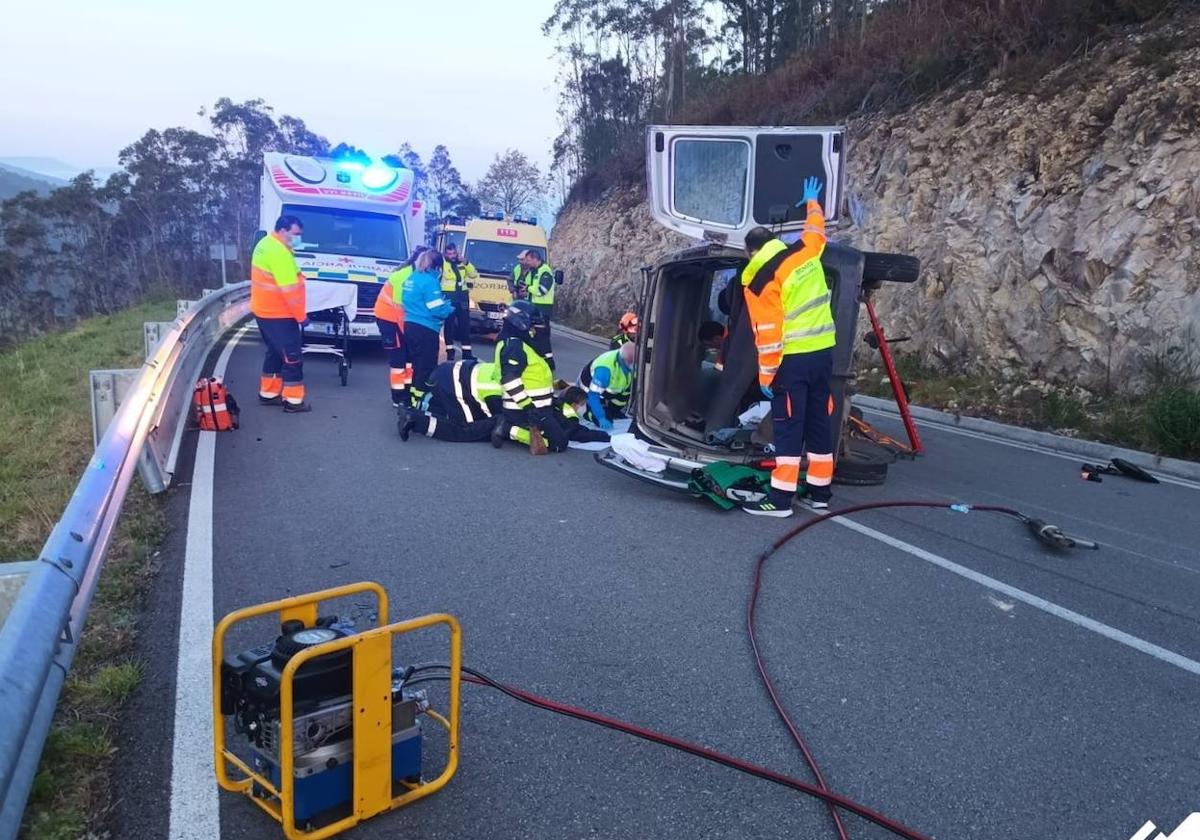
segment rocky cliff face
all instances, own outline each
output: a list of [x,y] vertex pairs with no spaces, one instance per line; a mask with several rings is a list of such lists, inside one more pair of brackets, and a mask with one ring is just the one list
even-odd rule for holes
[[[1129,35],[1055,70],[1021,93],[997,82],[980,89],[950,93],[901,114],[863,118],[852,123],[848,178],[854,224],[836,235],[864,249],[912,253],[922,258],[924,270],[919,286],[884,289],[877,298],[888,332],[914,336],[910,347],[927,362],[958,370],[983,370],[1010,378],[1034,378],[1095,387],[1139,380],[1145,352],[1200,329],[1200,25],[1172,24],[1159,30]],[[551,240],[555,258],[576,281],[562,289],[563,310],[577,321],[611,323],[636,296],[638,266],[684,242],[652,222],[640,190],[612,190],[600,203],[570,207],[560,216]]]

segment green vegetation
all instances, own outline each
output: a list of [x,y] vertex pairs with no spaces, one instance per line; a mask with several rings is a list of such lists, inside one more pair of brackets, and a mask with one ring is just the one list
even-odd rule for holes
[[[897,356],[897,370],[911,400],[920,405],[1155,452],[1168,457],[1200,460],[1200,344],[1191,335],[1153,350],[1145,361],[1146,386],[1141,393],[1096,395],[1079,390],[1070,392],[1043,384],[1002,383],[989,376],[950,375],[924,366],[912,356]],[[890,398],[893,392],[880,366],[859,372],[858,388],[861,393]]]
[[[561,66],[560,133],[554,144],[554,167],[573,198],[590,201],[612,184],[641,182],[644,125],[651,123],[730,125],[793,125],[838,123],[857,113],[899,108],[956,84],[977,84],[999,76],[1022,91],[1043,94],[1057,88],[1044,82],[1048,72],[1114,34],[1116,27],[1146,21],[1187,3],[1174,0],[1024,0],[1013,2],[967,0],[558,0],[542,30],[557,40]],[[1174,71],[1170,38],[1146,39],[1135,60],[1164,76]]]
[[[0,388],[6,396],[0,407],[0,560],[34,559],[75,486],[93,450],[87,378],[89,369],[139,367],[143,359],[142,321],[172,318],[174,305],[159,301],[117,314],[89,319],[68,331],[45,335],[0,353]],[[114,753],[114,732],[120,707],[138,684],[142,666],[129,657],[144,594],[155,573],[155,549],[165,530],[165,521],[155,501],[136,484],[132,487],[95,596],[80,648],[63,695],[27,809],[24,835],[34,840],[75,840],[100,824],[109,809],[108,765]]]

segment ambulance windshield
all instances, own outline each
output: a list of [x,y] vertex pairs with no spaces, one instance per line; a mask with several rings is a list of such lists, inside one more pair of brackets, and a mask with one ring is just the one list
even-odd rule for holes
[[303,229],[300,251],[401,261],[407,258],[407,246],[403,221],[400,217],[352,210],[298,205],[284,205],[283,213],[297,216],[301,221]]
[[536,251],[545,259],[545,251],[543,247],[475,239],[467,240],[465,257],[478,271],[489,274],[506,276],[511,274],[514,267],[517,263],[517,255],[526,249]]

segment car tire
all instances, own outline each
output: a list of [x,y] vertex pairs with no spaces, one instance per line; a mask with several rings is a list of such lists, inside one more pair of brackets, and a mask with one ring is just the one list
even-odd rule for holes
[[873,486],[883,484],[886,480],[890,459],[874,453],[851,451],[839,458],[835,465],[833,484],[851,486]]
[[921,264],[919,258],[910,255],[876,252],[864,252],[864,260],[863,279],[865,283],[895,282],[904,283],[914,283],[920,276]]

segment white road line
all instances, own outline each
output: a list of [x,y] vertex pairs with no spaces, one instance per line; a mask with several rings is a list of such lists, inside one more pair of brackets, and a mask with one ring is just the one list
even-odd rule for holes
[[846,518],[835,518],[834,522],[876,540],[1028,605],[1193,674],[1200,675],[1200,663],[1137,637],[956,563],[946,558]]
[[[211,648],[213,629],[213,485],[216,432],[200,431],[195,454],[187,527],[176,683],[174,737],[172,757],[169,840],[213,840],[220,837],[218,794],[212,755]],[[215,365],[214,375],[224,377],[232,352],[249,327],[244,325],[225,345]]]
[[[927,428],[1026,451],[1040,453],[1079,464],[1086,461],[1087,457],[1083,455],[1066,453],[1036,444],[1013,441],[985,433],[956,427],[930,420],[920,420],[919,429]],[[1200,483],[1155,472],[1151,467],[1151,472],[1162,482],[1194,490],[1200,490]],[[899,415],[885,410],[863,407],[864,412],[900,421]]]

